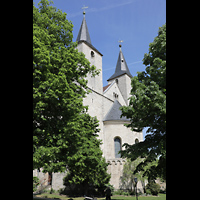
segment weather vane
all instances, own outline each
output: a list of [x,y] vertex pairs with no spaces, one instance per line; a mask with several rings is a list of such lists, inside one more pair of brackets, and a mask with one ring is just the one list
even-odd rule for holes
[[87,9],[89,7],[84,5],[82,8],[84,10],[83,13],[85,16],[85,9]]
[[122,40],[117,41],[120,43],[119,46],[121,50],[121,45],[122,47],[121,43],[124,41]]

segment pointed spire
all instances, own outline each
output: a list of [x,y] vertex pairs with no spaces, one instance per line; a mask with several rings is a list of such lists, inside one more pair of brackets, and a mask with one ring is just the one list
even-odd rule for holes
[[87,25],[85,17],[85,11],[84,9],[83,15],[84,15],[82,23],[76,40],[78,42],[82,41],[86,41],[87,43],[91,44],[91,41]]
[[116,66],[115,73],[106,81],[109,81],[118,77],[124,74],[126,74],[131,77],[132,77],[132,76],[130,72],[125,59],[123,54],[121,50],[122,45],[120,43],[119,48],[120,46],[120,50]]

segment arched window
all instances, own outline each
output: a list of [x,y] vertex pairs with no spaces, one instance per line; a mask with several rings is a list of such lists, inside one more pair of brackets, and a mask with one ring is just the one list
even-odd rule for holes
[[121,150],[121,139],[119,137],[115,137],[117,138],[114,138],[114,142],[115,154],[115,158],[120,158],[121,156],[122,155],[118,152]]
[[135,145],[137,143],[139,143],[139,141],[136,137],[135,141]]

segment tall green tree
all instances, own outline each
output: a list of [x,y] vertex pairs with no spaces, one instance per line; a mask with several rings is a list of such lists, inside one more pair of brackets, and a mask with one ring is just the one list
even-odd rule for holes
[[[106,171],[107,164],[102,157],[102,152],[100,148],[101,141],[97,137],[99,123],[97,119],[90,116],[87,112],[88,107],[83,105],[83,99],[88,93],[86,76],[89,72],[92,76],[98,75],[99,71],[86,59],[84,53],[79,53],[76,48],[77,44],[72,42],[73,36],[72,31],[74,26],[66,18],[66,13],[62,13],[62,11],[50,5],[52,3],[47,0],[42,0],[39,4],[39,8],[33,7],[33,169],[43,168],[43,172],[61,172],[65,171],[67,166],[68,171],[73,175],[72,182],[79,183],[84,181],[95,184],[98,179],[102,179],[102,184],[109,182],[109,176]],[[87,176],[91,176],[90,180]]]
[[133,145],[124,144],[126,150],[122,151],[122,156],[125,157],[131,158],[132,161],[137,159],[138,157],[145,158],[136,168],[135,173],[141,170],[144,170],[144,166],[149,165],[147,164],[158,159],[158,166],[153,166],[146,171],[145,175],[147,174],[151,179],[155,179],[158,175],[164,179],[166,178],[166,23],[163,26],[159,28],[158,35],[154,40],[149,46],[149,53],[144,54],[143,64],[147,66],[144,72],[138,72],[138,75],[132,78],[131,85],[132,86],[130,99],[129,106],[124,106],[121,108],[122,112],[122,116],[127,116],[125,117],[130,118],[131,122],[127,127],[131,127],[132,130],[138,132],[143,130],[143,128],[148,127],[147,133],[152,133],[146,135],[144,141]]
[[[77,148],[75,147],[77,150],[75,154],[71,155],[68,159],[67,165],[68,173],[64,180],[64,185],[72,189],[75,188],[76,190],[80,189],[79,194],[82,195],[87,194],[88,190],[91,185],[95,188],[100,188],[109,182],[110,176],[107,172],[107,167],[108,165],[105,160],[102,156],[102,152],[99,147],[101,143],[100,140],[97,140],[90,126],[96,126],[93,120],[89,126],[87,120],[91,120],[88,115],[88,119],[86,118],[79,119],[79,123],[82,127],[80,133],[81,137],[78,144],[80,146]],[[77,195],[79,191],[75,191]]]

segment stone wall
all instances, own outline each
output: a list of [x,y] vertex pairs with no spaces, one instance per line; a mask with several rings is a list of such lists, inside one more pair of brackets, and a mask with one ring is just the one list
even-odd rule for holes
[[[108,173],[112,174],[111,175],[111,178],[110,183],[115,186],[114,187],[115,189],[119,189],[121,184],[120,177],[122,176],[123,170],[123,166],[125,162],[125,159],[119,158],[115,158],[115,154],[114,139],[115,137],[119,137],[121,140],[121,146],[125,143],[127,143],[131,145],[135,143],[135,139],[138,139],[139,141],[143,141],[143,133],[141,132],[135,132],[130,130],[130,128],[125,127],[124,124],[129,122],[119,121],[105,121],[104,124],[104,141],[104,153],[106,160],[109,164],[108,169]],[[122,146],[122,150],[126,149]]]
[[[129,123],[128,122],[122,121],[105,121],[104,124],[104,131],[103,129],[104,135],[103,141],[104,143],[104,154],[106,159],[111,159],[115,158],[114,142],[114,138],[118,136],[121,140],[121,144],[127,143],[130,144],[130,145],[135,143],[135,139],[138,139],[139,141],[143,141],[143,133],[141,132],[137,132],[131,131],[131,129],[124,126],[125,123]],[[122,150],[126,149],[124,148],[126,147],[122,147]]]
[[65,186],[63,184],[63,179],[66,175],[66,172],[62,172],[64,173],[52,173],[52,187],[54,190],[58,190],[64,188]]
[[[110,184],[114,186],[115,190],[121,189],[126,191],[127,189],[128,188],[124,188],[122,185],[121,179],[123,175],[123,167],[126,161],[126,159],[118,158],[114,159],[106,159],[107,163],[109,163],[108,168],[108,173],[112,175],[111,176]],[[137,190],[138,192],[142,192],[142,193],[144,192],[143,189],[141,181],[138,181],[137,186]],[[147,183],[147,181],[145,181],[145,186]]]
[[[103,89],[102,72],[102,56],[98,53],[96,52],[90,47],[83,42],[79,44],[78,44],[77,48],[79,52],[83,52],[84,53],[86,58],[88,59],[91,64],[92,65],[93,65],[98,69],[100,69],[100,74],[98,76],[92,77],[91,74],[88,74],[87,78],[88,82],[88,87],[89,87],[97,92],[101,94],[103,93]],[[91,54],[92,50],[94,52],[93,57]]]
[[125,162],[125,160],[121,158],[117,158],[119,159],[107,159],[105,160],[109,163],[108,167],[108,171],[107,172],[112,175],[111,176],[110,184],[114,186],[115,190],[120,188],[120,177],[122,176],[123,172],[123,166]]
[[[63,184],[63,178],[66,176],[66,172],[62,172],[64,173],[52,173],[52,180],[51,185],[52,183],[52,188],[55,190],[57,190],[61,189],[65,187]],[[49,189],[51,188],[51,186],[47,187],[48,185],[48,179],[49,175],[48,173],[44,173],[42,172],[42,168],[40,168],[40,173],[37,169],[33,170],[33,176],[34,176],[38,177],[40,181],[39,186],[38,188]]]

